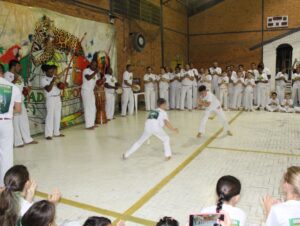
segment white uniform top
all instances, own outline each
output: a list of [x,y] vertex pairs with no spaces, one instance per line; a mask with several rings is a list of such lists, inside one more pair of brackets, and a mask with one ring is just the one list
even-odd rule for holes
[[284,99],[281,104],[282,106],[287,107],[285,106],[293,107],[293,100],[291,99]]
[[[194,75],[195,78],[198,78],[199,74],[197,69],[195,68],[193,68],[192,71]],[[197,85],[197,80],[195,79],[194,78],[193,85]]]
[[265,67],[264,66],[263,73],[265,73],[267,75],[271,75],[271,73],[270,69],[269,69]]
[[221,107],[219,106],[221,106],[219,101],[214,94],[213,94],[209,91],[207,91],[207,95],[203,98],[201,99],[208,102],[210,102],[210,105],[205,109],[208,110],[215,110],[219,108]]
[[268,78],[266,74],[264,73],[261,74],[257,73],[255,77],[255,81],[268,81]]
[[154,85],[153,81],[154,83],[156,79],[156,75],[151,73],[152,74],[145,74],[144,77],[144,81],[150,81],[151,78],[152,80],[152,82],[145,84],[145,89],[149,90],[153,90],[154,89]]
[[243,82],[238,84],[239,86],[240,84],[240,86],[246,83],[245,82],[245,81],[243,77],[237,78],[239,77],[236,77],[232,78],[233,83],[236,84],[238,83],[236,82],[240,81]]
[[285,80],[288,80],[288,74],[286,73],[283,74],[282,72],[278,72],[275,77],[275,79],[278,79],[283,77],[284,78],[286,79],[284,80],[276,80],[276,85],[279,86],[285,86],[286,84]]
[[252,73],[254,77],[258,76],[259,73],[257,69],[251,70],[253,69],[247,71],[251,73]]
[[[14,85],[18,87],[21,93],[22,101],[22,103],[24,99],[24,95],[22,94],[24,86],[25,86],[24,83],[23,79],[20,75],[18,79],[18,80]],[[4,77],[7,81],[12,83],[13,79],[14,81],[15,76],[12,72],[8,71],[4,73]]]
[[252,77],[251,79],[245,79],[245,81],[244,82],[247,88],[249,87],[250,88],[251,87],[252,89],[254,85],[255,87],[255,81]]
[[89,68],[85,68],[87,69],[84,69],[83,73],[83,77],[82,90],[91,91],[92,93],[94,89],[96,84],[97,78],[98,80],[98,75],[95,75],[92,79],[88,80],[87,79],[85,76],[86,75],[90,75],[94,73],[94,71]]
[[205,83],[211,83],[212,77],[210,74],[201,74],[203,75],[199,75],[198,85],[199,83],[199,85]]
[[[295,80],[293,79],[298,78],[299,80],[300,76],[300,72],[299,74],[295,73],[292,75],[292,80]],[[300,80],[295,81],[293,82],[293,86],[297,85],[298,87],[300,84]]]
[[215,67],[211,67],[210,69],[209,67],[210,74],[213,75],[216,73],[216,74],[221,75],[222,71],[223,70],[219,67],[213,68]]
[[[228,87],[229,80],[228,76],[221,76],[223,77],[219,77],[218,80],[219,87],[223,89]],[[224,82],[226,83],[223,83]]]
[[269,98],[268,103],[268,105],[277,106],[281,105],[279,103],[279,99],[278,98],[274,99],[273,98]]
[[[46,97],[49,97],[60,96],[61,91],[60,90],[56,85],[53,85],[52,89],[49,93],[46,89],[45,92]],[[49,85],[50,85],[50,84],[54,78],[52,77],[43,76],[43,78],[41,80],[41,86],[44,88]]]
[[[182,85],[185,86],[191,86],[193,85],[193,81],[188,78],[184,78],[182,81]],[[189,71],[185,71],[182,73],[182,77],[183,77],[188,74],[190,78],[191,77],[195,77],[193,71],[191,70],[187,70]]]
[[300,221],[300,201],[292,200],[290,200],[285,202],[272,206],[266,222],[266,226],[290,226],[299,225]]
[[[169,88],[169,84],[168,82],[160,81],[159,82],[159,88],[165,90],[167,90]],[[164,73],[166,74],[160,75],[160,79],[162,78],[168,80],[166,81],[170,81],[170,78],[169,73]]]
[[[175,78],[179,79],[181,78],[181,74],[180,72],[176,74],[175,73],[171,73],[170,76],[170,80],[173,80]],[[172,81],[170,84],[172,87],[181,87],[181,82],[177,80]]]
[[[113,75],[107,74],[105,76],[105,83],[106,83],[110,86],[115,87],[117,82],[117,80]],[[105,88],[105,92],[114,94],[115,93],[115,89],[107,88]]]
[[133,81],[133,76],[132,72],[125,71],[123,74],[123,82],[122,87],[125,88],[130,88],[129,86],[125,84],[125,81],[131,85],[132,85]]
[[154,113],[158,113],[158,115],[156,119],[152,119],[148,117],[148,120],[150,120],[156,123],[159,123],[157,124],[161,127],[164,127],[165,123],[165,120],[168,120],[168,117],[167,112],[160,108],[155,109],[157,110],[151,111],[150,112],[149,117],[154,111]]
[[[232,222],[232,226],[233,225],[245,226],[246,219],[246,215],[244,211],[239,208],[231,206],[232,205],[223,204],[222,209],[223,210],[227,212]],[[217,206],[210,206],[212,207],[208,207],[201,210],[201,214],[212,214],[216,213],[216,210]]]
[[18,87],[4,79],[5,78],[0,77],[0,118],[7,118],[11,119],[13,117],[14,103],[16,102],[21,103],[22,101],[21,97],[21,93]]
[[31,203],[26,200],[22,197],[19,197],[20,214],[21,217],[24,216],[24,215],[33,204],[34,203]]

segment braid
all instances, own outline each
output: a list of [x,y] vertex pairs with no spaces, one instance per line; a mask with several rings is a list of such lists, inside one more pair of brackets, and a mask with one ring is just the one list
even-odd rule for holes
[[216,211],[217,213],[221,213],[220,212],[222,209],[225,197],[224,191],[223,193],[222,191],[218,200]]

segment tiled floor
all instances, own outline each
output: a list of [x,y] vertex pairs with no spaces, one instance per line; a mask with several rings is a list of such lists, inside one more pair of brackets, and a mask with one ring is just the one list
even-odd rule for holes
[[176,135],[169,133],[171,137],[171,143],[174,155],[172,160],[168,162],[163,161],[162,144],[155,138],[151,138],[150,143],[145,145],[127,161],[121,160],[121,155],[141,134],[146,113],[140,111],[137,116],[132,116],[125,118],[118,118],[112,122],[93,131],[85,131],[82,125],[65,130],[66,137],[56,139],[52,141],[46,141],[41,137],[37,139],[41,142],[35,146],[29,146],[15,151],[15,163],[21,163],[27,165],[32,176],[39,184],[38,190],[42,192],[50,192],[54,187],[59,187],[65,199],[58,209],[58,221],[62,223],[63,219],[84,221],[88,215],[106,215],[113,220],[123,214],[132,216],[129,220],[127,225],[150,225],[164,215],[169,215],[178,219],[183,226],[187,222],[188,214],[199,211],[202,207],[214,204],[215,200],[214,190],[216,182],[221,175],[230,174],[237,176],[242,182],[242,198],[239,206],[247,212],[249,225],[257,225],[264,221],[261,206],[261,197],[268,193],[280,198],[280,191],[279,186],[282,174],[289,165],[300,165],[300,114],[287,114],[259,112],[250,113],[226,112],[228,119],[232,119],[231,128],[235,136],[229,137],[219,132],[220,128],[217,117],[208,122],[206,136],[198,141],[195,137],[203,112],[199,111],[191,112],[169,112],[170,118],[174,125],[180,129],[180,134]]

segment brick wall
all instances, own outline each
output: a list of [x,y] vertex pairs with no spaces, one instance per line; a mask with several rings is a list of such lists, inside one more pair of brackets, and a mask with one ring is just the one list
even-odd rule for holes
[[[116,20],[115,24],[117,40],[117,54],[118,76],[120,80],[127,62],[134,65],[134,76],[139,77],[143,76],[145,71],[145,66],[152,65],[156,73],[159,73],[159,69],[162,63],[161,56],[161,43],[160,28],[159,26],[136,20],[131,20],[124,18]],[[187,19],[186,13],[180,4],[174,1],[171,1],[163,7],[165,34],[164,40],[165,48],[165,61],[166,65],[169,65],[176,55],[177,55],[185,61],[187,60],[187,33],[186,29]],[[88,9],[82,8],[69,4],[64,3],[59,0],[41,0],[37,1],[27,0],[5,0],[12,3],[45,8],[72,16],[101,22],[108,23],[108,17],[107,13],[101,13],[92,11]],[[145,35],[147,44],[143,52],[137,52],[133,50],[129,33],[131,32],[141,32]],[[96,5],[107,10],[109,9],[109,0],[98,0]],[[95,5],[95,0],[82,0],[80,1],[90,4]],[[150,2],[158,5],[160,4],[160,0],[154,0]]]
[[[262,11],[262,0],[225,0],[225,1],[207,10],[189,18],[190,40],[190,58],[198,67],[203,66],[207,67],[211,65],[213,60],[217,60],[222,66],[229,64],[237,64],[241,63],[248,66],[251,62],[259,62],[261,59],[261,49],[249,50],[253,45],[258,44],[262,41],[262,23],[261,19]],[[266,40],[288,31],[287,29],[278,29],[268,30],[266,24],[268,16],[289,15],[289,29],[300,27],[300,17],[299,13],[300,6],[300,2],[296,0],[264,0],[264,30],[263,39]]]

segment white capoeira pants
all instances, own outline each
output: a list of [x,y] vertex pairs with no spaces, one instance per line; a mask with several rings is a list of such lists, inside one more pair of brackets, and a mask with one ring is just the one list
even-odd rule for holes
[[229,108],[233,108],[235,106],[233,106],[234,104],[233,103],[234,89],[233,83],[229,83],[228,88],[228,106]]
[[183,110],[185,109],[185,101],[187,104],[187,108],[190,110],[192,110],[193,105],[192,100],[192,94],[193,96],[192,90],[192,86],[188,86],[182,85],[181,92],[181,104],[180,109]]
[[51,96],[46,98],[46,105],[47,113],[45,125],[45,137],[59,136],[60,134],[60,129],[61,113],[62,105],[60,96]]
[[233,98],[232,102],[233,100],[233,109],[236,109],[241,107],[242,106],[243,92],[243,87],[239,86],[241,85],[236,85],[234,88]]
[[13,120],[14,134],[14,145],[16,146],[20,146],[26,144],[27,144],[33,141],[32,136],[31,138],[29,123],[27,111],[27,110],[25,106],[23,102],[22,104],[22,109],[20,113],[18,113],[14,114]]
[[228,109],[228,89],[226,88],[220,88],[220,101],[221,105],[225,108],[223,109]]
[[9,168],[13,166],[13,132],[13,124],[12,120],[0,120],[0,187],[3,187],[4,185],[3,181],[5,174]]
[[169,107],[169,89],[159,89],[159,94],[160,98],[162,98],[166,100],[166,104],[168,109]]
[[192,89],[192,102],[193,108],[197,108],[198,104],[198,88],[197,84],[193,84]]
[[122,116],[126,116],[127,112],[127,107],[128,109],[128,114],[131,115],[133,114],[134,110],[134,99],[133,92],[131,88],[123,88],[122,99],[122,112],[121,114]]
[[278,111],[282,111],[282,110],[281,106],[266,105],[266,107],[267,111],[271,112]]
[[171,83],[170,90],[170,108],[173,109],[180,109],[180,105],[181,97],[180,99],[181,93],[181,86],[173,86]]
[[245,92],[245,99],[244,97],[245,101],[245,110],[253,110],[253,88],[246,87]]
[[163,142],[164,148],[164,154],[166,157],[170,157],[172,154],[170,144],[170,138],[159,124],[157,120],[155,119],[148,119],[145,124],[145,128],[143,133],[142,135],[137,142],[135,142],[131,148],[125,153],[125,157],[127,158],[139,149],[143,144],[146,140],[147,140],[153,135],[155,136]]
[[292,88],[292,99],[294,102],[294,106],[295,106],[299,105],[297,104],[300,103],[300,87],[297,83],[296,85],[294,84]]
[[215,75],[213,75],[212,79],[211,88],[211,92],[219,99],[220,96],[218,95],[220,94],[219,91],[219,87],[218,80],[219,76]]
[[85,127],[86,128],[90,128],[94,126],[95,125],[96,115],[96,106],[95,95],[93,91],[94,90],[82,90],[81,92],[83,104],[84,109]]
[[156,90],[152,89],[145,88],[145,99],[146,111],[153,110],[155,109],[156,104],[156,100],[155,96],[156,97],[155,91]]
[[262,83],[258,83],[257,86],[257,106],[261,106],[261,107],[265,108],[267,103],[266,104],[267,100],[267,95],[266,91],[267,89],[266,84]]
[[107,119],[112,120],[114,118],[115,106],[115,93],[109,92],[111,91],[106,91],[105,94],[106,101],[105,106],[106,115]]
[[292,107],[287,106],[285,107],[281,107],[280,111],[282,112],[291,113],[295,113],[295,109]]
[[276,87],[276,92],[278,96],[279,102],[280,103],[282,103],[283,99],[284,101],[285,93],[285,87],[286,89],[285,85],[283,86],[284,85],[279,85],[277,86]]
[[201,121],[199,131],[199,133],[204,134],[205,132],[206,124],[211,113],[214,112],[217,116],[220,122],[223,126],[225,131],[228,132],[229,130],[229,125],[226,119],[224,112],[220,106],[219,108],[212,110],[205,110],[204,116]]

